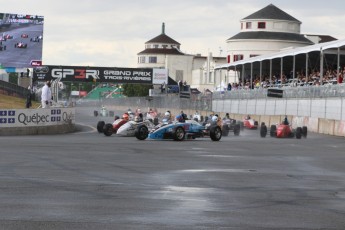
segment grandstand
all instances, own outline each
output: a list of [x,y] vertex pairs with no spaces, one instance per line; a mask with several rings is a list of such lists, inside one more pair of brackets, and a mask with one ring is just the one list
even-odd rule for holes
[[106,84],[100,84],[96,87],[85,96],[84,99],[97,100],[101,99],[102,98],[119,98],[124,97],[123,92],[122,94],[123,90],[121,87],[117,87],[116,85]]

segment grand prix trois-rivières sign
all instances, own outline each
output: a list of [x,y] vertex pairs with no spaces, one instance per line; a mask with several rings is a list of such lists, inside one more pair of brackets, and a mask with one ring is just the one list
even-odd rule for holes
[[46,81],[51,80],[60,79],[60,81],[79,82],[90,82],[94,81],[101,82],[113,82],[121,84],[124,83],[149,84],[159,84],[166,83],[168,79],[168,71],[165,69],[141,68],[127,68],[105,67],[92,67],[70,66],[56,66],[49,65],[45,66],[41,66],[33,68],[33,81]]

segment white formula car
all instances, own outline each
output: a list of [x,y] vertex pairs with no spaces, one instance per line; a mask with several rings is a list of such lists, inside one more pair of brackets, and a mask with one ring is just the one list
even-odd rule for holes
[[149,120],[143,120],[145,121],[141,122],[130,121],[124,124],[117,130],[116,135],[123,136],[133,137],[135,136],[135,132],[138,126],[143,125],[145,125],[150,130],[156,126]]

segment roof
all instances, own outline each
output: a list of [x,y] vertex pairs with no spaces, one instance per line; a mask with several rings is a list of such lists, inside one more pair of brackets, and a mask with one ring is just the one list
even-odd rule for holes
[[277,32],[259,31],[249,31],[247,32],[241,32],[230,38],[226,41],[233,40],[237,40],[241,39],[242,40],[250,39],[261,40],[259,39],[266,40],[283,40],[288,41],[303,42],[309,44],[314,44],[310,40],[304,37],[303,35],[294,33]]
[[337,40],[324,43],[321,43],[307,46],[303,47],[300,47],[288,50],[285,50],[278,52],[262,55],[246,59],[243,60],[230,63],[221,65],[215,67],[215,69],[223,69],[236,66],[239,65],[243,65],[249,63],[260,62],[264,60],[271,60],[276,58],[280,58],[290,56],[295,56],[300,54],[304,54],[316,51],[318,52],[321,50],[325,51],[329,49],[335,49],[339,48],[344,50],[345,48],[345,39],[341,40]]
[[163,33],[150,40],[145,43],[145,44],[150,43],[158,43],[173,44],[180,45],[180,43],[179,43],[165,34]]
[[253,19],[270,19],[281,20],[292,21],[301,23],[300,21],[288,14],[272,4],[270,4],[264,8],[242,19],[242,20]]
[[170,49],[154,48],[152,49],[146,49],[138,53],[138,55],[141,54],[161,54],[178,55],[186,55],[177,49],[175,48]]
[[329,35],[325,35],[309,34],[305,34],[305,36],[315,36],[319,37],[320,41],[318,42],[321,43],[328,42],[337,40],[337,39]]

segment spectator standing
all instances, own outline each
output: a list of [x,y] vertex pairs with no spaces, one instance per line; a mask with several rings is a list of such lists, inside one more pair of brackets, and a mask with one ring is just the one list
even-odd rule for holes
[[227,90],[227,91],[231,91],[232,87],[231,83],[228,83]]
[[50,81],[47,81],[45,85],[44,85],[42,89],[41,100],[42,108],[49,108],[50,106],[51,98],[52,96],[50,86],[51,88],[51,84]]

